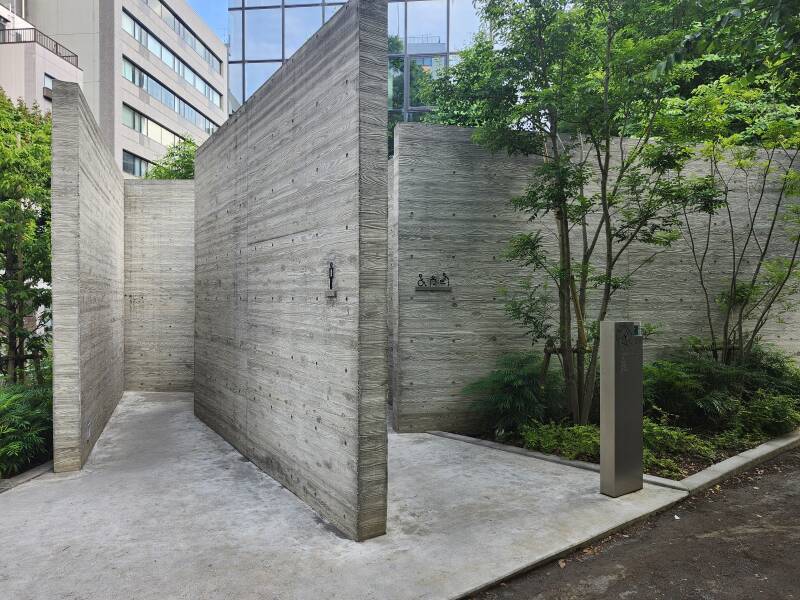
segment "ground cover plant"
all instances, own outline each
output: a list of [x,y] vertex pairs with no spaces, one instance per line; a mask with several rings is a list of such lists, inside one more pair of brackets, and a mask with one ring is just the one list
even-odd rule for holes
[[[650,474],[680,479],[734,454],[800,427],[800,369],[785,354],[756,346],[747,361],[732,365],[721,363],[703,349],[683,349],[669,358],[655,361],[644,366],[644,468]],[[531,353],[504,356],[489,375],[467,386],[465,392],[474,398],[486,418],[486,436],[496,440],[571,459],[599,462],[600,445],[598,415],[592,414],[587,424],[572,424],[563,404],[563,383],[557,370],[550,369],[542,385],[536,379],[541,376],[541,357]]]
[[27,469],[47,461],[52,455],[52,387],[48,384],[27,387],[22,385],[0,386],[0,477],[5,478],[12,477]]

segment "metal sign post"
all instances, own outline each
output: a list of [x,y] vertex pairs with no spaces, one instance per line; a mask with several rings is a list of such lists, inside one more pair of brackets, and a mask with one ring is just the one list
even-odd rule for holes
[[643,486],[643,340],[639,324],[628,321],[602,321],[600,325],[600,454],[601,494],[616,497],[640,490]]

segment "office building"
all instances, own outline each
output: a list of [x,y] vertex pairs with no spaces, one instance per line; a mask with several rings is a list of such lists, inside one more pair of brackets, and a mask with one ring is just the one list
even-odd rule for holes
[[227,118],[227,65],[225,45],[183,0],[17,0],[19,12],[39,29],[77,54],[83,71],[83,88],[84,94],[118,163],[127,174],[137,176],[145,174],[151,163],[162,158],[168,146],[183,138],[190,137],[200,144]]
[[[434,76],[444,67],[458,59],[458,52],[468,45],[480,26],[480,20],[471,0],[390,0],[388,8],[389,52],[389,86],[388,105],[391,121],[412,121],[428,109],[420,99],[419,88],[421,76]],[[326,21],[340,8],[341,2],[294,0],[228,0],[230,45],[229,62],[229,90],[232,111],[245,100]]]
[[0,86],[6,95],[14,101],[21,99],[29,106],[36,106],[45,111],[49,111],[52,95],[52,83],[54,79],[75,82],[82,85],[83,77],[76,54],[37,29],[30,23],[17,14],[15,0],[0,0]]

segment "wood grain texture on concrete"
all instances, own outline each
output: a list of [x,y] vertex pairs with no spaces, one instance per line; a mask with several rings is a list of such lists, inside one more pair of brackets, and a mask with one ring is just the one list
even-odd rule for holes
[[54,83],[53,118],[52,234],[54,383],[54,469],[59,472],[80,469],[122,395],[124,378],[123,351],[124,223],[123,176],[106,144],[78,85],[58,81]]
[[[501,286],[514,287],[526,272],[502,257],[510,236],[529,227],[526,217],[513,209],[508,200],[525,189],[533,159],[491,153],[471,142],[472,129],[404,123],[396,126],[393,182],[389,214],[392,253],[390,310],[392,403],[395,428],[401,432],[440,430],[468,432],[479,429],[481,417],[473,401],[463,396],[462,389],[471,381],[491,370],[500,356],[509,351],[530,349],[530,342],[524,332],[506,313]],[[451,292],[417,292],[419,273],[425,278],[445,272],[450,279]]]
[[[524,191],[536,159],[490,153],[471,142],[471,129],[406,123],[395,128],[395,151],[389,213],[390,241],[390,315],[392,403],[395,427],[402,432],[441,430],[468,433],[481,425],[475,402],[463,394],[464,386],[492,370],[501,353],[532,348],[522,326],[513,322],[505,312],[501,287],[514,294],[523,275],[542,282],[532,271],[507,262],[502,256],[513,234],[540,229],[544,236],[544,246],[557,256],[552,216],[529,223],[527,215],[513,211],[508,200]],[[666,250],[634,243],[620,261],[619,275],[630,275],[632,285],[615,293],[607,319],[638,321],[656,326],[656,333],[644,341],[645,360],[653,360],[687,344],[694,337],[708,337],[706,310],[685,227],[681,238]],[[754,211],[759,199],[757,182],[746,182],[744,173],[724,163],[719,166],[730,187],[730,221],[726,210],[711,220],[709,253],[703,270],[712,300],[726,289],[731,273],[731,229],[737,251],[742,248],[749,229],[748,211]],[[763,339],[800,360],[800,313],[796,306],[771,321],[763,331]],[[780,181],[777,175],[768,180],[754,233],[743,261],[744,273],[751,273],[759,248],[769,234],[772,213],[777,209]],[[422,293],[415,291],[419,272],[426,276],[444,271],[450,276],[451,292]],[[781,216],[787,208],[784,201],[773,236],[773,257],[790,257],[790,231]],[[704,245],[707,222],[702,215],[688,216],[696,244]],[[698,159],[686,165],[684,176],[705,176],[709,165]],[[590,290],[588,318],[596,319],[599,295]],[[721,330],[722,312],[713,314],[716,331]],[[617,144],[611,164],[620,164]],[[595,268],[602,268],[602,253],[597,253]],[[621,147],[628,153],[632,143],[624,142]],[[604,235],[599,236],[598,247],[604,246]],[[589,215],[590,223],[597,223],[596,215]],[[586,195],[597,192],[589,185]]]
[[190,180],[159,180],[125,179],[125,320],[124,325],[125,389],[151,391],[193,391],[194,338],[194,182]]
[[[386,0],[364,0],[347,3],[198,150],[196,174],[196,226],[195,414],[352,539],[364,539],[384,533],[386,513],[386,396],[388,375],[386,352],[386,219],[387,201],[385,148]],[[329,264],[334,263],[336,298],[327,297]]]

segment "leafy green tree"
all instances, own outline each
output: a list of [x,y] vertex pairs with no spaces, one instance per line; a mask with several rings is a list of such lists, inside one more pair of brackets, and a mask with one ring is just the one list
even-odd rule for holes
[[147,173],[146,177],[150,179],[193,179],[197,144],[192,138],[188,137],[179,141],[168,148],[164,158],[157,162],[151,165]]
[[733,2],[710,3],[707,18],[696,23],[689,34],[682,41],[677,50],[669,54],[657,66],[658,72],[662,73],[685,61],[710,56],[730,63],[726,75],[752,77],[766,74],[771,76],[778,87],[793,97],[796,104],[800,90],[800,0],[737,0]]
[[[543,374],[547,372],[551,355],[557,357],[563,373],[569,410],[576,423],[587,423],[595,397],[599,348],[598,322],[606,318],[616,293],[631,286],[634,274],[679,237],[676,199],[713,185],[704,179],[675,181],[674,174],[681,170],[688,156],[666,144],[651,144],[652,124],[665,97],[676,91],[670,76],[652,76],[660,59],[678,44],[697,15],[690,6],[666,19],[664,2],[624,0],[484,0],[481,10],[493,37],[479,36],[457,65],[429,86],[430,103],[437,106],[432,118],[440,123],[476,126],[475,139],[490,149],[541,156],[543,162],[533,170],[528,190],[512,203],[528,215],[538,230],[513,236],[507,256],[530,268],[556,288],[557,308],[543,311],[549,291],[542,285],[528,286],[523,295],[512,298],[508,308],[544,346]],[[639,264],[627,265],[631,244],[651,245],[653,251]]]
[[[45,337],[49,336],[49,332],[44,331],[44,338],[37,337],[45,323],[49,322],[51,297],[50,222],[51,121],[49,114],[42,114],[37,107],[28,108],[21,102],[14,104],[0,89],[0,337],[3,355],[0,364],[7,381],[13,383],[24,382],[27,361],[32,359],[37,366],[47,349]],[[31,326],[25,327],[24,317],[38,313],[39,321]]]
[[[714,194],[691,196],[683,207],[683,234],[691,250],[706,310],[710,353],[717,360],[726,364],[749,361],[765,324],[798,307],[800,288],[800,163],[800,107],[786,102],[791,95],[775,71],[754,77],[726,75],[709,84],[697,86],[689,98],[669,98],[654,121],[654,132],[675,145],[683,144],[686,151],[707,164],[708,178],[714,183]],[[715,296],[709,284],[709,256],[726,255],[731,273],[725,289]],[[727,231],[723,245],[713,241],[712,226],[713,222],[721,222]],[[734,197],[745,198],[748,209],[746,213],[732,210],[731,201]],[[690,211],[704,216],[699,226],[688,218]]]

